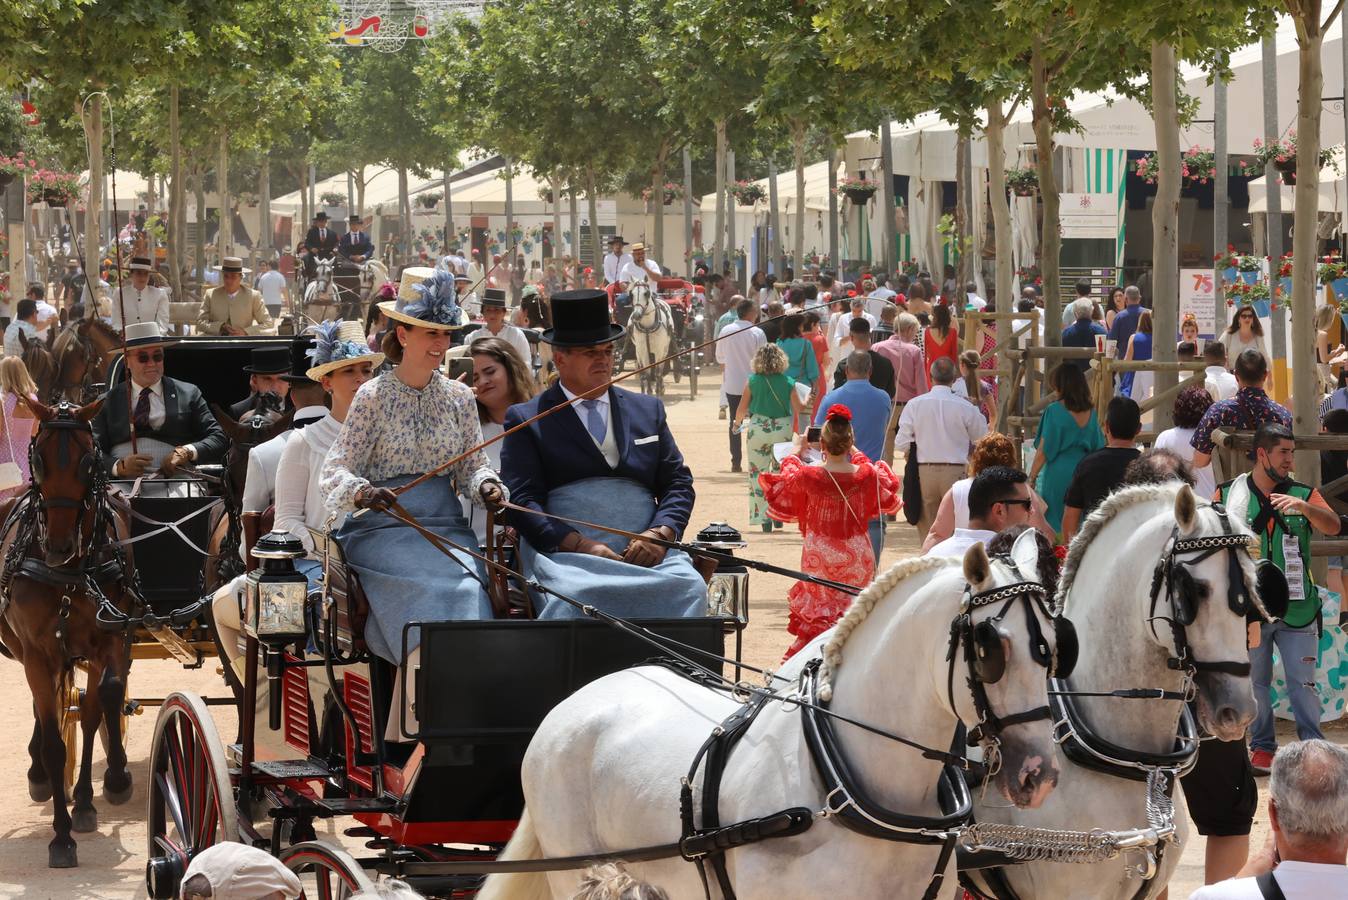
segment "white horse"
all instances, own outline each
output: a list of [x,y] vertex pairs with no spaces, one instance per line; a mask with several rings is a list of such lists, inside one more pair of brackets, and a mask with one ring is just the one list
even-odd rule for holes
[[[632,311],[627,324],[628,338],[633,344],[638,369],[668,356],[674,334],[672,314],[668,304],[657,296],[652,285],[645,280],[630,284],[629,291],[632,304]],[[664,394],[663,373],[667,364],[652,368],[649,372],[642,373],[641,382],[644,393]]]
[[[1246,615],[1236,609],[1255,596],[1252,561],[1243,546],[1249,532],[1240,522],[1206,503],[1198,503],[1187,485],[1143,485],[1114,493],[1092,513],[1071,546],[1058,592],[1065,613],[1079,634],[1079,659],[1070,679],[1055,684],[1086,693],[1148,688],[1174,692],[1165,699],[1065,697],[1074,709],[1070,720],[1055,697],[1056,738],[1065,738],[1069,730],[1098,749],[1127,748],[1135,759],[1165,769],[1181,768],[1196,747],[1191,727],[1176,754],[1184,695],[1192,691],[1203,730],[1224,740],[1240,739],[1256,711],[1248,674]],[[998,869],[1013,894],[1021,898],[1095,898],[1115,900],[1155,896],[1164,888],[1180,859],[1190,829],[1175,787],[1174,840],[1146,860],[1133,853],[1091,864],[1035,861]],[[986,800],[976,803],[976,820],[1067,830],[1124,830],[1154,827],[1147,814],[1148,783],[1084,767],[1069,755],[1057,791],[1037,810],[1020,810]],[[982,893],[998,897],[987,881],[998,874],[974,870],[963,873]],[[1192,621],[1172,632],[1176,603],[1191,604]],[[1155,876],[1143,892],[1143,870],[1154,865]],[[1229,576],[1234,554],[1241,580],[1233,585]],[[1162,568],[1153,600],[1153,565]],[[1186,549],[1196,538],[1206,549]],[[1168,662],[1188,656],[1178,670]]]
[[[999,679],[978,682],[995,717],[1005,718],[1046,705],[1045,667],[1056,652],[1038,604],[1021,591],[1038,580],[1036,538],[1031,532],[1016,541],[1010,560],[990,560],[979,543],[962,560],[918,558],[897,563],[860,594],[839,624],[802,650],[778,673],[791,679],[818,668],[818,698],[836,712],[931,748],[949,749],[958,722],[979,724],[970,646],[1003,651],[1006,668]],[[741,704],[662,667],[646,666],[606,676],[574,694],[548,714],[527,750],[521,777],[528,808],[501,859],[535,859],[629,849],[674,841],[680,837],[680,782],[705,739]],[[826,789],[809,747],[801,707],[783,700],[768,702],[730,754],[719,785],[719,820],[726,825],[800,806],[814,812],[814,825],[802,833],[748,844],[729,851],[724,860],[733,889],[741,900],[815,900],[822,896],[892,900],[922,897],[932,879],[942,847],[881,839],[852,831],[847,804]],[[913,816],[941,816],[937,787],[943,765],[898,742],[840,722],[833,724],[841,758],[870,806]],[[1035,715],[1002,728],[990,727],[983,745],[1002,762],[994,780],[1017,806],[1037,806],[1058,778],[1048,718]],[[490,876],[478,900],[570,898],[580,879],[575,871]],[[632,872],[684,900],[704,896],[697,867],[676,857],[631,865]],[[960,636],[949,661],[953,619],[983,635],[983,642]],[[951,855],[937,897],[952,898],[957,890]],[[703,769],[694,781],[694,806],[701,823]],[[1031,660],[1030,633],[1039,634],[1039,664]],[[1010,601],[984,593],[1012,585]],[[976,597],[964,608],[967,587]]]
[[362,305],[366,307],[377,295],[379,291],[388,281],[389,268],[380,260],[372,257],[360,264],[360,276]]
[[[333,284],[332,279],[334,268],[334,260],[320,258],[315,260],[315,277],[305,285],[303,296],[303,312],[305,316],[311,316],[310,309],[318,304],[326,304],[330,305],[333,298]],[[334,310],[326,309],[322,311],[325,316]]]

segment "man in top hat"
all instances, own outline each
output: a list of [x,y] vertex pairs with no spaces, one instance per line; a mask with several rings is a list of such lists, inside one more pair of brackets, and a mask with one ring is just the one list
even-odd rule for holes
[[[125,360],[129,377],[114,386],[104,396],[102,406],[90,425],[103,453],[103,464],[113,478],[131,479],[156,470],[171,475],[179,466],[193,461],[212,462],[221,457],[228,442],[197,386],[164,376],[164,350],[175,341],[164,336],[156,322],[130,324],[126,328]],[[136,441],[134,454],[131,435],[133,423]]]
[[[250,380],[261,377],[273,379],[282,389],[273,393],[289,396],[293,407],[292,428],[249,450],[242,504],[242,512],[262,512],[273,505],[279,462],[286,443],[296,431],[327,416],[326,397],[321,385],[306,376],[312,362],[306,354],[314,344],[314,336],[307,334],[294,338],[289,347],[253,349],[254,361],[258,360],[259,350],[269,350],[269,355],[260,367],[273,368],[278,358],[285,358],[285,368],[280,375],[250,376]],[[248,411],[237,404],[231,408],[231,414],[238,418]],[[254,398],[262,393],[255,388]]]
[[222,335],[275,334],[275,325],[260,292],[243,285],[243,276],[246,271],[240,257],[225,257],[220,268],[222,284],[206,293],[202,301],[198,317],[198,327],[202,334]]
[[619,274],[632,259],[631,254],[622,252],[625,242],[622,236],[614,234],[609,240],[609,251],[605,254],[603,262],[604,284],[608,285],[619,281]]
[[[615,342],[626,330],[610,322],[606,292],[591,289],[555,293],[551,301],[553,326],[540,336],[551,345],[559,380],[538,396],[508,409],[504,423],[507,432],[547,410],[556,410],[504,439],[500,469],[513,502],[530,510],[543,511],[668,540],[678,540],[686,529],[694,500],[693,480],[669,428],[661,400],[610,386]],[[543,584],[565,585],[568,595],[614,614],[655,617],[705,614],[705,585],[686,554],[640,539],[630,540],[517,511],[510,516],[522,539],[521,560],[527,573]],[[537,596],[541,618],[575,618],[582,614],[552,596]]]
[[313,218],[313,223],[307,232],[304,241],[305,277],[311,280],[317,275],[316,259],[331,259],[336,251],[338,240],[336,233],[328,227],[329,217],[326,212],[319,211]]
[[122,283],[113,294],[110,311],[112,326],[120,331],[124,324],[133,324],[154,321],[159,325],[161,332],[168,333],[170,326],[170,301],[167,289],[151,285],[149,279],[154,267],[149,257],[137,256],[131,259],[129,283]]
[[508,313],[505,290],[488,287],[481,302],[481,314],[486,324],[470,333],[465,343],[470,344],[479,339],[490,337],[497,337],[503,339],[515,349],[528,369],[532,370],[532,355],[529,343],[522,330],[506,321]]
[[349,230],[338,240],[338,253],[353,263],[360,264],[375,255],[375,248],[369,234],[363,230],[363,219],[357,215],[351,215],[348,220]]
[[375,248],[368,232],[363,230],[363,219],[353,214],[348,220],[349,230],[339,238],[333,281],[339,291],[342,318],[347,319],[359,318],[363,312],[360,307],[361,290],[360,279],[360,266],[368,259],[375,255]]
[[292,371],[292,354],[290,348],[283,346],[253,347],[250,354],[250,363],[242,369],[249,377],[249,395],[228,408],[231,416],[237,420],[256,408],[264,395],[270,393],[284,401],[291,383],[285,376]]

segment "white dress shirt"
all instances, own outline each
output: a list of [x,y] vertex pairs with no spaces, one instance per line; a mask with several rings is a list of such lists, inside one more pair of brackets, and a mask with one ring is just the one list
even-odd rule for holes
[[1214,400],[1225,400],[1234,398],[1240,388],[1234,376],[1222,366],[1217,366],[1208,366],[1205,370],[1205,387]]
[[632,260],[631,254],[625,253],[617,255],[610,252],[605,254],[603,261],[604,284],[612,283],[619,280],[618,275]]
[[850,326],[853,318],[866,318],[873,332],[879,320],[869,312],[864,312],[859,316],[852,316],[850,309],[837,318],[835,323],[833,336],[835,346],[839,346],[850,342]]
[[619,267],[617,280],[626,284],[629,289],[634,282],[648,280],[653,291],[656,287],[656,282],[663,277],[662,271],[657,263],[648,256],[644,261],[644,266],[636,264],[634,260],[629,257],[623,266]]
[[957,527],[950,537],[933,546],[922,555],[932,557],[962,557],[969,547],[976,543],[986,543],[996,536],[996,532],[988,530],[964,528]]
[[[288,430],[249,450],[242,504],[243,512],[263,512],[273,504],[277,489],[278,469],[287,442],[300,431]],[[296,424],[316,423],[330,415],[325,406],[310,406],[301,408],[294,413],[293,420]]]
[[[610,412],[610,396],[606,391],[598,397],[592,399],[599,402],[595,408],[605,422],[606,434],[603,442],[596,442],[596,446],[600,449],[606,461],[611,468],[616,468],[620,459]],[[570,403],[582,426],[589,435],[588,420],[590,410],[580,404],[588,402],[571,391],[559,381],[563,392]]]
[[518,327],[507,323],[503,325],[500,333],[492,334],[487,326],[482,327],[475,330],[468,336],[466,343],[470,345],[477,340],[489,337],[496,337],[504,340],[510,344],[520,356],[527,368],[532,368],[532,352],[531,347],[522,330]]
[[323,412],[324,416],[300,430],[288,432],[277,438],[292,437],[284,443],[275,473],[275,504],[274,529],[288,532],[300,540],[307,550],[313,551],[313,542],[307,528],[324,529],[329,515],[319,483],[323,460],[343,426],[330,416],[322,406],[302,409],[296,416],[313,408]]
[[256,284],[256,288],[263,296],[264,304],[270,307],[279,309],[283,304],[286,285],[286,278],[280,271],[273,269],[259,275]]
[[971,445],[988,432],[988,425],[979,408],[967,400],[956,395],[950,386],[934,384],[931,390],[908,401],[900,417],[895,443],[896,447],[905,448],[916,440],[919,463],[966,464]]
[[743,395],[749,376],[752,372],[752,361],[759,348],[767,342],[765,332],[748,320],[738,319],[724,326],[716,345],[716,361],[723,366],[722,387],[725,393],[732,396]]
[[170,325],[170,301],[168,291],[164,288],[149,285],[143,290],[139,291],[129,283],[118,288],[111,299],[110,308],[112,326],[119,331],[123,326],[122,313],[124,307],[126,316],[126,324],[146,323],[152,321],[158,323],[161,333],[168,333]]
[[[1348,866],[1290,861],[1280,862],[1274,871],[1274,878],[1287,900],[1320,900],[1324,898],[1348,896]],[[1263,895],[1253,877],[1231,879],[1202,887],[1191,893],[1189,900],[1262,900]]]
[[867,296],[867,312],[879,319],[885,307],[893,305],[890,301],[898,294],[894,291],[885,287],[878,287]]
[[[1163,449],[1173,452],[1192,466],[1195,449],[1192,445],[1191,441],[1196,429],[1173,427],[1158,434],[1153,445],[1153,449]],[[1200,498],[1208,499],[1214,496],[1216,492],[1215,475],[1211,464],[1200,468],[1194,468],[1196,484],[1194,489]]]

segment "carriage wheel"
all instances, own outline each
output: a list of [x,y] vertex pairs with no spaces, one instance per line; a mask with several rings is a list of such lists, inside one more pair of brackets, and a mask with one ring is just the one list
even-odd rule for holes
[[175,898],[184,871],[195,854],[222,841],[237,840],[239,832],[235,800],[220,738],[203,700],[195,694],[174,692],[164,701],[155,724],[151,751],[148,808],[148,859],[146,869],[147,889],[151,898]]
[[362,891],[375,890],[377,886],[356,860],[342,850],[322,841],[308,841],[283,849],[279,860],[300,878],[303,890],[300,896],[306,900],[343,900]]

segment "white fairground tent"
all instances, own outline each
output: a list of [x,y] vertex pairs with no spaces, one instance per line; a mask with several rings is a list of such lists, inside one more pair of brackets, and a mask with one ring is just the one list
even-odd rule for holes
[[[1155,127],[1149,112],[1139,103],[1110,91],[1075,94],[1066,103],[1082,130],[1054,133],[1054,144],[1060,149],[1057,164],[1063,193],[1113,195],[1118,211],[1117,263],[1123,260],[1123,191],[1128,151],[1155,151]],[[944,182],[955,180],[956,127],[934,113],[925,113],[908,123],[892,123],[893,174],[909,176],[907,211],[909,254],[900,235],[900,259],[912,255],[935,272],[944,260],[940,241],[931,237],[940,214],[921,203]],[[1255,43],[1232,53],[1233,80],[1228,83],[1228,153],[1249,154],[1262,134],[1263,77],[1261,47]],[[1283,16],[1275,38],[1277,53],[1278,117],[1281,135],[1296,130],[1298,65],[1294,26]],[[1187,64],[1180,69],[1185,91],[1200,102],[1193,124],[1181,130],[1181,147],[1213,145],[1213,91],[1204,70]],[[1034,141],[1030,107],[1023,102],[1010,116],[1004,141],[1007,166],[1028,166],[1033,161]],[[880,153],[877,133],[864,131],[848,135],[845,157],[849,174],[876,175]],[[1342,95],[1343,78],[1340,18],[1328,27],[1321,52],[1325,95]],[[1344,143],[1344,103],[1326,104],[1321,117],[1321,146]],[[972,155],[975,183],[986,183],[986,145],[981,132],[974,132]],[[1032,229],[1023,229],[1016,242],[1017,264],[1033,256],[1036,240]],[[879,258],[881,223],[873,211],[866,217],[873,234],[874,258]],[[1033,222],[1033,201],[1025,201],[1012,215],[1022,226]],[[1346,166],[1340,174],[1339,196],[1348,196]],[[845,230],[855,241],[858,223],[851,220]],[[975,224],[986,220],[976,211]]]
[[[734,204],[736,248],[745,254],[747,272],[776,269],[775,261],[769,259],[770,209],[770,179],[764,178],[753,182],[762,187],[766,197],[751,206]],[[828,165],[825,160],[805,166],[804,219],[805,236],[803,246],[805,256],[826,255],[829,249],[828,233],[829,185]],[[794,245],[794,224],[798,201],[795,168],[786,168],[777,172],[777,185],[782,253],[790,254]],[[702,196],[699,211],[703,247],[710,252],[715,232],[718,196],[713,192]],[[846,212],[846,203],[839,198],[840,215]],[[845,248],[840,248],[843,256],[847,256]],[[838,167],[841,174],[841,158]]]

